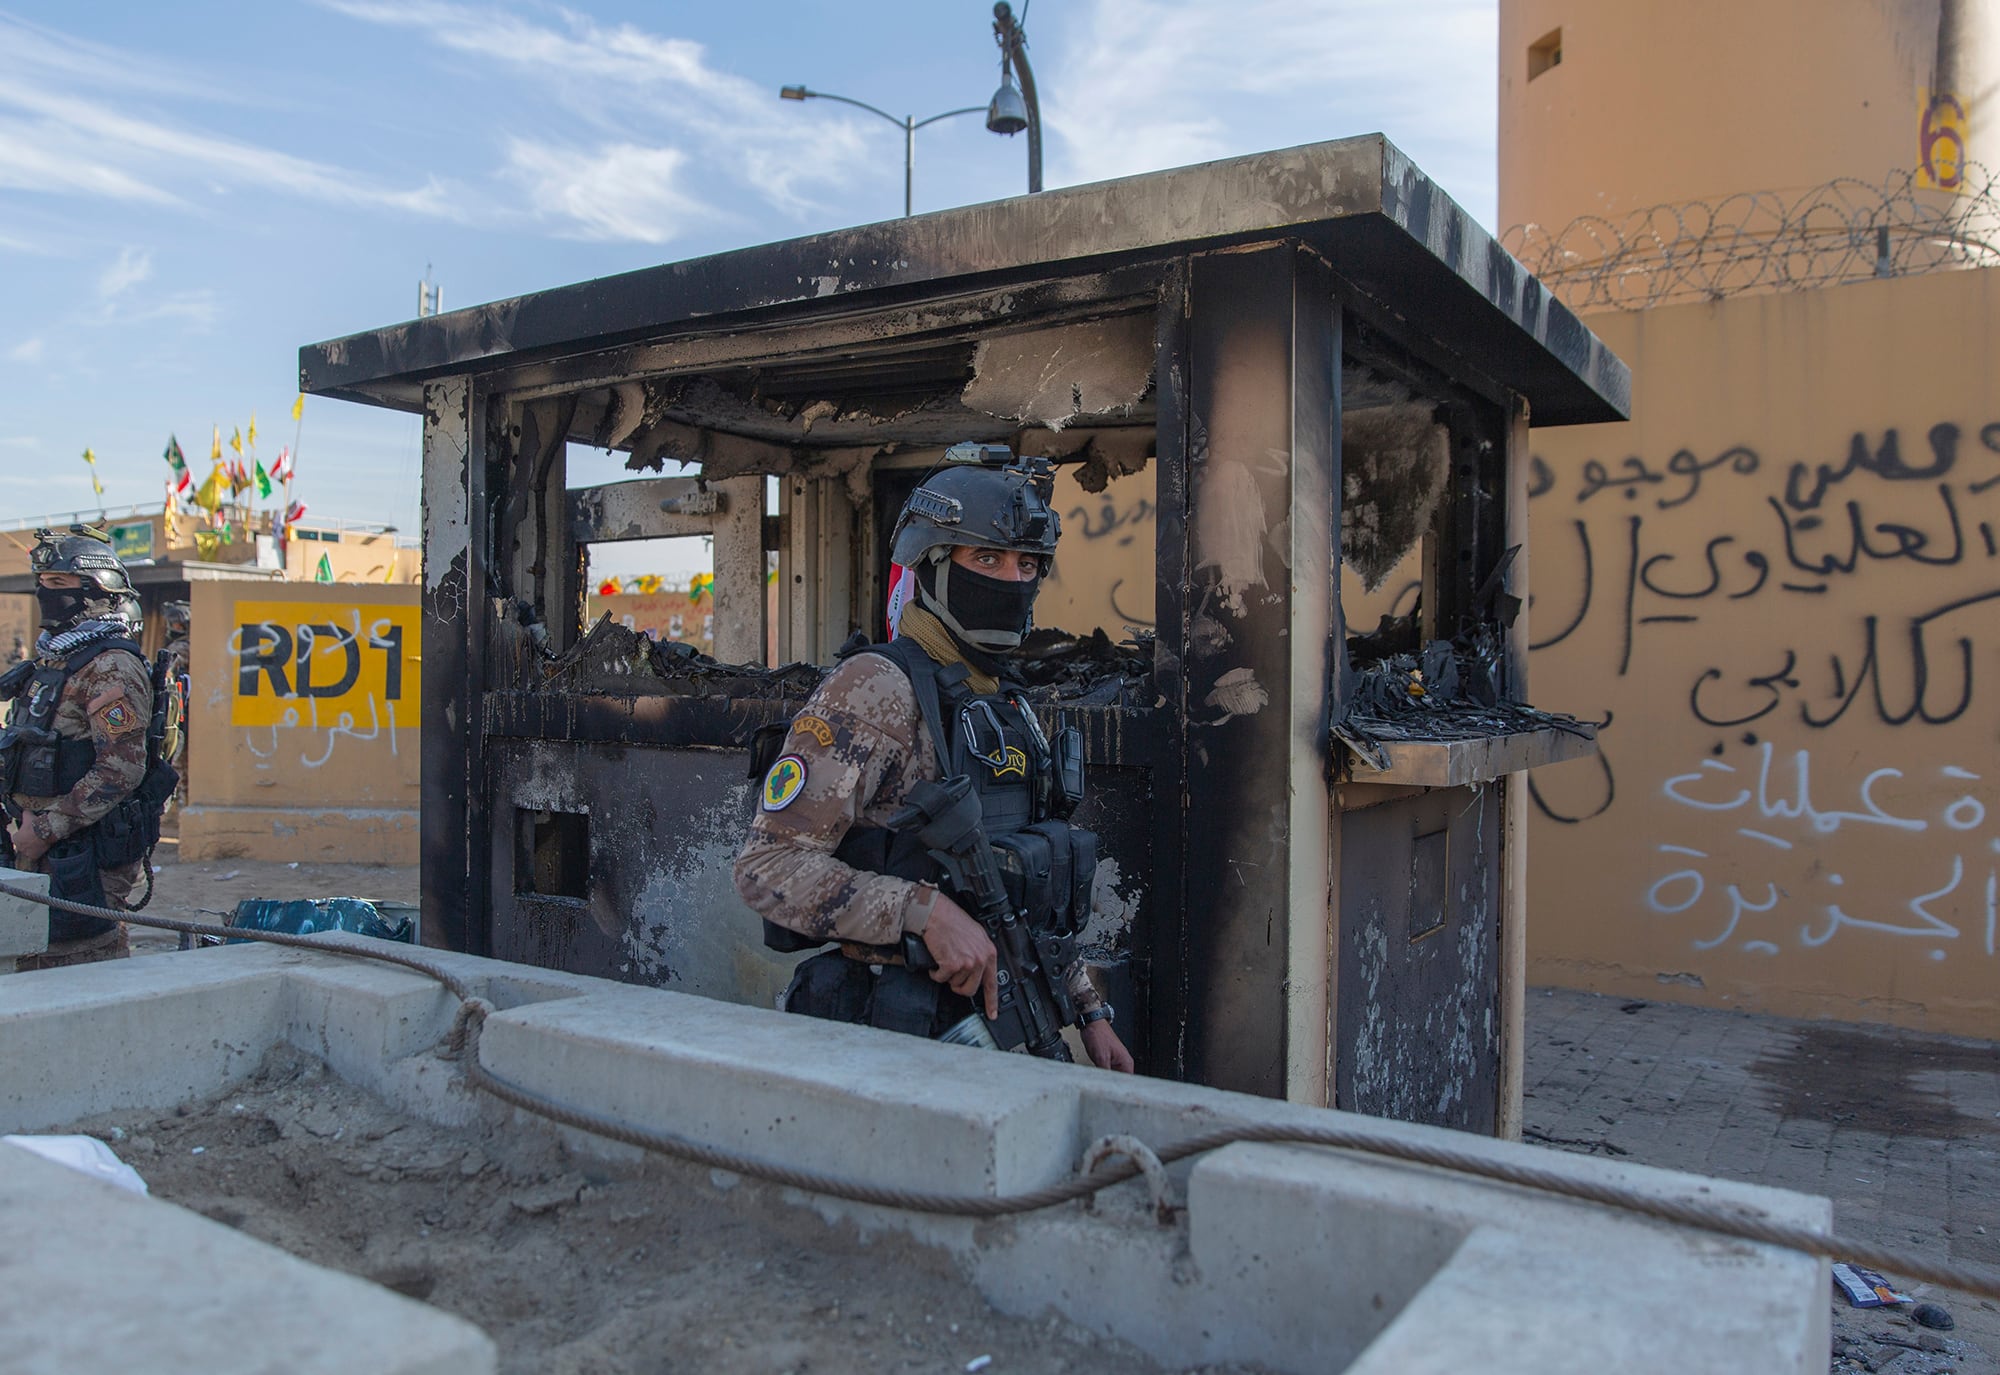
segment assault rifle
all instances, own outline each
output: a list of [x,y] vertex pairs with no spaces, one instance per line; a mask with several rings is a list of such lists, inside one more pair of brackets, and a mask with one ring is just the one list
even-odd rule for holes
[[[1069,941],[1049,931],[1035,931],[1010,902],[995,854],[985,835],[980,800],[969,779],[962,776],[913,788],[906,805],[889,819],[890,830],[913,831],[945,873],[945,890],[984,926],[997,951],[998,1017],[987,1019],[981,1008],[942,1039],[1011,1050],[1024,1046],[1031,1055],[1062,1061],[1073,1060],[1060,1032],[1077,1018],[1064,978]],[[918,973],[938,968],[920,936],[906,933],[902,941],[905,964]]]

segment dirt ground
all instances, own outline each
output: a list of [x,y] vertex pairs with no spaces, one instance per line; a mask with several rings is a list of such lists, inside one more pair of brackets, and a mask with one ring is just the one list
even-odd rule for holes
[[540,1375],[807,1375],[912,1371],[1116,1372],[1160,1369],[1129,1346],[1097,1337],[1061,1319],[1019,1320],[996,1315],[940,1254],[891,1236],[869,1240],[774,1199],[758,1186],[670,1162],[627,1171],[568,1159],[551,1136],[502,1124],[444,1131],[399,1114],[296,1052],[279,1051],[250,1080],[210,1103],[161,1117],[116,1112],[75,1126],[106,1141],[145,1178],[153,1193],[314,1262],[352,1273],[471,1320],[496,1339],[504,1372]]

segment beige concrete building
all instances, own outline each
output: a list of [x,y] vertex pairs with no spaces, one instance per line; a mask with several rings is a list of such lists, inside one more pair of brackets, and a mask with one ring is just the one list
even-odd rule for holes
[[2000,224],[1988,165],[2000,159],[2000,7],[1967,0],[1764,0],[1727,6],[1644,0],[1614,6],[1502,0],[1499,120],[1502,236],[1634,370],[1632,423],[1534,433],[1536,700],[1603,719],[1602,757],[1536,775],[1530,976],[1577,988],[2000,1035],[2000,802],[1994,744],[2000,689]]

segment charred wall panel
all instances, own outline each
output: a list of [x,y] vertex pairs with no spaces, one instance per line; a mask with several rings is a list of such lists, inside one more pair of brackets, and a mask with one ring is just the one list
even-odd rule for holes
[[[763,950],[757,921],[733,891],[732,866],[748,820],[754,788],[744,777],[748,755],[732,749],[677,749],[572,741],[498,740],[493,743],[495,790],[489,859],[498,958],[771,1007],[795,960]],[[580,861],[588,880],[582,893],[536,891],[532,835],[538,825],[554,839],[584,837],[587,854],[547,859],[554,868]]]
[[[1191,265],[1186,433],[1188,586],[1181,606],[1182,698],[1186,730],[1186,1076],[1206,1084],[1284,1098],[1298,1079],[1313,1097],[1325,1094],[1325,1015],[1300,1020],[1314,1033],[1312,1046],[1294,1040],[1294,997],[1315,998],[1326,984],[1330,828],[1325,787],[1335,515],[1337,323],[1333,287],[1323,263],[1294,244],[1197,258]],[[1296,967],[1316,948],[1318,969]]]
[[420,734],[423,803],[420,822],[421,928],[424,944],[489,955],[480,855],[473,837],[485,833],[478,800],[484,796],[482,734],[468,724],[470,704],[478,701],[484,683],[483,640],[485,549],[477,534],[485,525],[485,436],[477,390],[469,379],[459,376],[425,388],[422,489],[424,542],[422,719],[433,725]]
[[1494,1129],[1499,1069],[1498,938],[1502,891],[1500,784],[1442,789],[1341,813],[1340,935],[1335,1106],[1352,1111],[1485,1133]]

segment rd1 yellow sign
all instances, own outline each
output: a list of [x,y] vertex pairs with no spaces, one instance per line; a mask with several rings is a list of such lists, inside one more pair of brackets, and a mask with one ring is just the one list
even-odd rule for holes
[[330,727],[347,715],[350,725],[416,727],[420,697],[420,607],[408,604],[244,601],[236,603],[236,623],[230,640],[236,668],[230,720],[238,726]]

